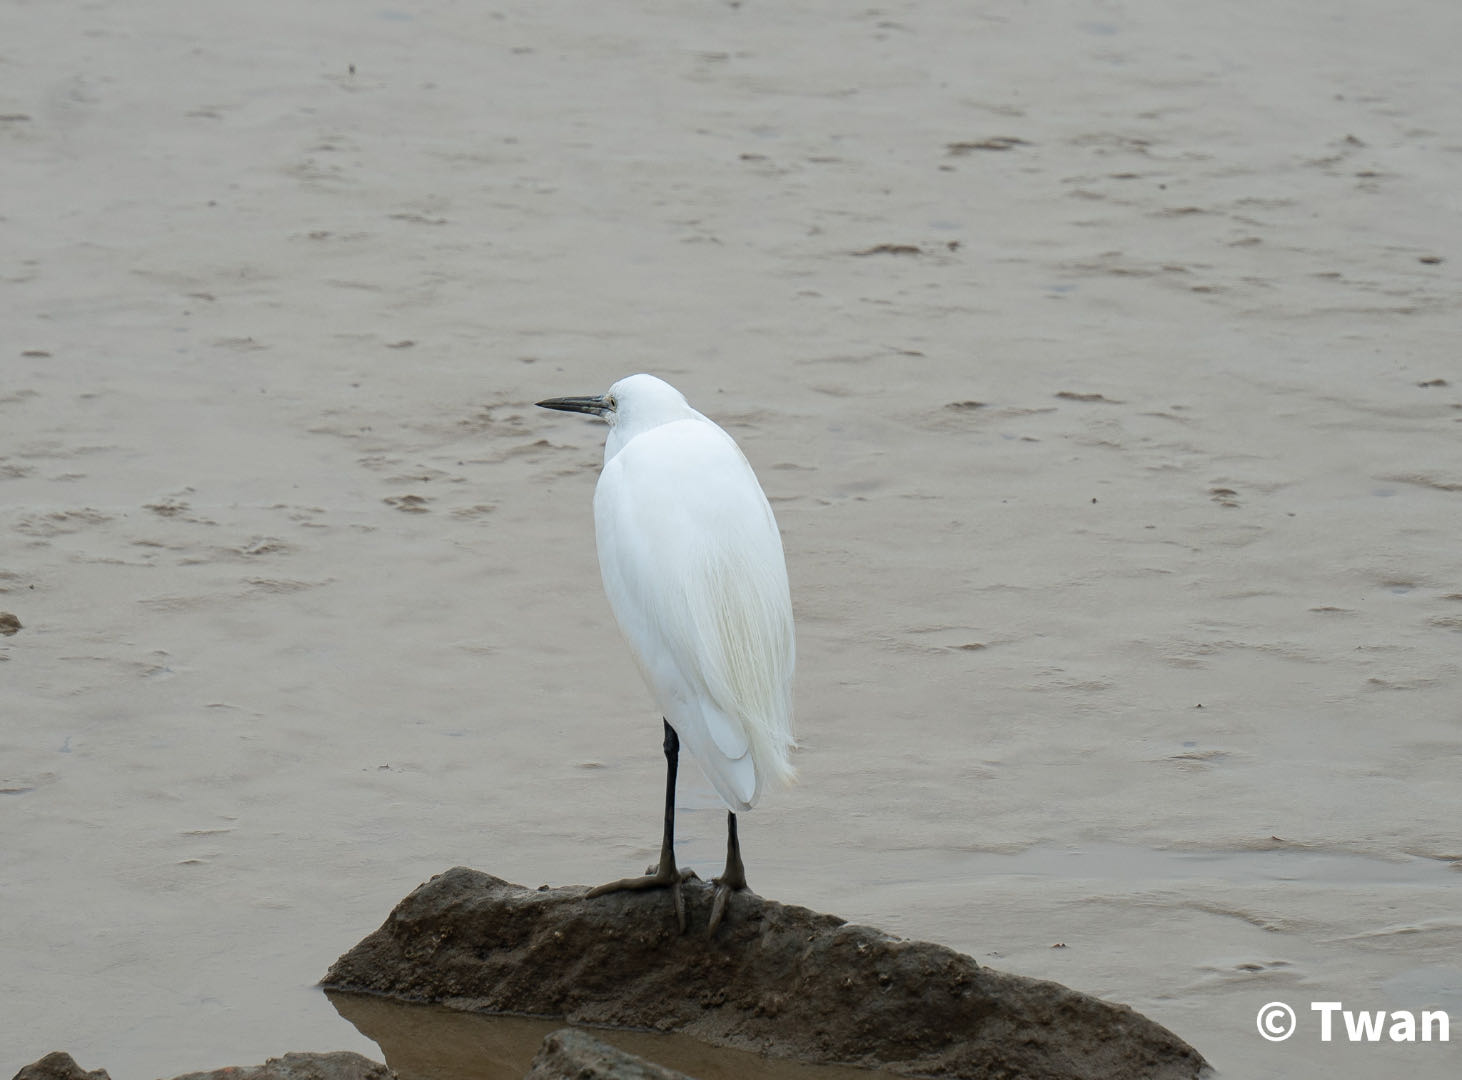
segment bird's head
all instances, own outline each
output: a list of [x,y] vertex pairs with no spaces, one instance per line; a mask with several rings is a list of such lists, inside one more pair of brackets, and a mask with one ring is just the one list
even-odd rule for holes
[[636,374],[617,381],[604,395],[555,398],[536,402],[537,406],[554,410],[586,413],[604,418],[610,425],[641,429],[697,415],[679,391],[659,378],[646,374]]

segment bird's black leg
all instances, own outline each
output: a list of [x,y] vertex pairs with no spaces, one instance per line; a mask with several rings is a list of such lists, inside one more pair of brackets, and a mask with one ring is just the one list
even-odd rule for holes
[[740,852],[735,812],[728,811],[728,840],[726,865],[722,875],[714,880],[716,888],[709,925],[708,932],[713,934],[721,922],[729,895],[733,891],[743,890],[748,888]]
[[586,894],[586,898],[592,898],[612,892],[667,887],[671,889],[679,927],[682,934],[686,928],[686,916],[681,887],[681,875],[676,866],[674,855],[674,818],[679,746],[678,735],[668,721],[662,719],[665,733],[663,747],[667,762],[667,776],[662,844],[658,866],[642,877],[622,879],[593,888]]
[[668,873],[678,881],[678,872],[675,865],[674,852],[674,831],[675,799],[678,769],[679,739],[675,729],[662,717],[664,732],[663,749],[667,763],[667,776],[661,854],[657,873]]

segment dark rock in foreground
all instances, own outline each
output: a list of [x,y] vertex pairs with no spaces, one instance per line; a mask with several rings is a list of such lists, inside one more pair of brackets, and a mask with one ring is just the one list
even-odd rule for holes
[[35,1062],[21,1068],[12,1080],[110,1080],[109,1074],[104,1068],[86,1072],[67,1052],[54,1051]]
[[650,1063],[607,1044],[582,1031],[567,1028],[550,1034],[533,1060],[531,1069],[524,1080],[693,1080],[684,1074]]
[[270,1058],[262,1066],[228,1067],[210,1071],[189,1073],[173,1080],[394,1080],[394,1074],[385,1066],[353,1052],[339,1051],[327,1053],[288,1053],[278,1058]]
[[725,921],[714,938],[705,936],[712,888],[694,880],[684,886],[691,933],[679,935],[668,896],[664,891],[615,893],[588,901],[583,886],[532,890],[460,866],[430,880],[400,903],[382,926],[334,964],[322,983],[326,988],[379,994],[485,1013],[558,1016],[579,1024],[679,1032],[712,1043],[805,1062],[854,1064],[912,1075],[1072,1080],[1196,1078],[1206,1063],[1192,1047],[1130,1008],[1102,1001],[1053,983],[1000,973],[940,945],[899,940],[867,927],[742,893],[733,896]]
[[[229,1067],[211,1071],[184,1074],[174,1080],[394,1080],[394,1074],[385,1066],[352,1052],[341,1051],[329,1053],[290,1053],[278,1058],[270,1058],[263,1066]],[[88,1072],[82,1069],[68,1053],[56,1051],[21,1069],[13,1080],[111,1080],[104,1068]]]

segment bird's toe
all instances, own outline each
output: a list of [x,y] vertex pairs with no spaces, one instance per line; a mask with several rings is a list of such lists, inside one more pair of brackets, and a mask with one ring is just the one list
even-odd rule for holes
[[732,889],[726,885],[718,883],[715,892],[706,936],[713,936],[723,920],[728,900]]
[[670,887],[678,925],[679,933],[683,935],[687,928],[687,917],[683,893],[680,880],[676,880]]

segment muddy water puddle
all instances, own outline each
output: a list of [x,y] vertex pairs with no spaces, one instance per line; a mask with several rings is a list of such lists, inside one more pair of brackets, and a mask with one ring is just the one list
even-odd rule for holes
[[[531,1060],[548,1034],[569,1025],[563,1020],[474,1014],[434,1005],[409,1004],[382,997],[326,990],[327,997],[343,1017],[379,1046],[386,1063],[403,1080],[520,1080],[529,1071]],[[710,1045],[684,1035],[596,1028],[584,1028],[596,1037],[630,1053],[703,1080],[893,1080],[896,1074],[845,1066],[803,1064]]]

